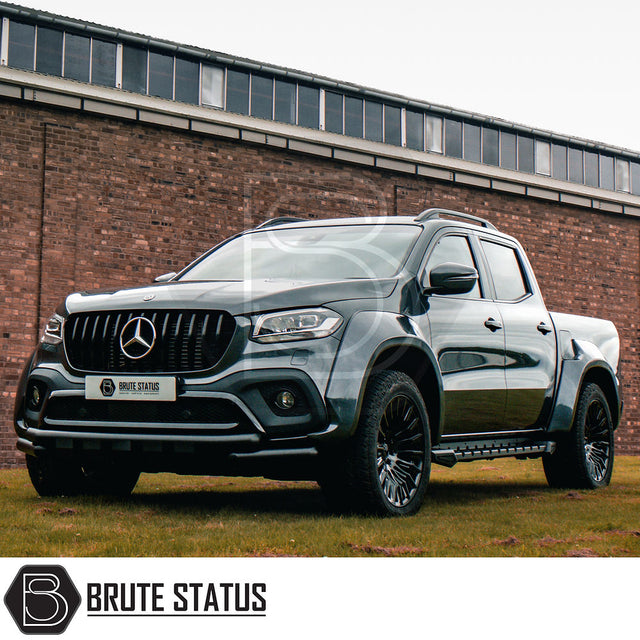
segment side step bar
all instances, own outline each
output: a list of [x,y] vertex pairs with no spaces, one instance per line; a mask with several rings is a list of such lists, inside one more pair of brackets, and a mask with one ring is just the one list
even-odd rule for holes
[[479,443],[467,442],[461,443],[456,447],[444,449],[432,449],[432,462],[448,467],[452,467],[458,462],[503,457],[520,456],[524,457],[541,455],[545,453],[554,453],[557,444],[551,441],[537,442],[508,442],[510,441],[486,443],[486,441]]

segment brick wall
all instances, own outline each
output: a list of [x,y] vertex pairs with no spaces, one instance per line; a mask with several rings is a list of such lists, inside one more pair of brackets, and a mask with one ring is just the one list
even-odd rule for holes
[[52,310],[71,290],[143,284],[162,272],[177,270],[219,240],[272,216],[292,214],[313,217],[414,214],[429,206],[441,206],[482,215],[521,240],[535,269],[548,305],[551,309],[613,319],[620,333],[623,355],[625,411],[618,435],[618,452],[640,454],[637,335],[640,222],[631,218],[390,172],[185,132],[6,101],[0,103],[0,243],[0,288],[4,299],[0,338],[0,467],[20,464],[11,423],[14,393],[20,369]]

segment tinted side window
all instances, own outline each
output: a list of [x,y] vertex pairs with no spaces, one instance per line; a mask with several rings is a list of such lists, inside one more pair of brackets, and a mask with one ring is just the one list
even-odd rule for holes
[[520,298],[529,292],[516,252],[513,248],[483,240],[482,244],[489,266],[496,291],[496,296],[498,300],[512,301]]
[[[467,238],[463,236],[451,235],[443,237],[438,241],[431,254],[428,260],[426,268],[427,273],[439,265],[448,262],[461,264],[472,267],[477,269]],[[481,294],[479,285],[478,282],[470,292],[461,295],[458,297],[480,298]]]

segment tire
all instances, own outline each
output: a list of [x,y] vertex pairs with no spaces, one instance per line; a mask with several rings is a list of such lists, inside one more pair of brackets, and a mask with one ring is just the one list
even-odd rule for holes
[[579,396],[573,426],[567,437],[559,442],[555,453],[543,455],[543,464],[545,475],[550,486],[560,488],[571,488],[594,489],[608,485],[612,475],[614,460],[614,432],[610,409],[606,398],[600,387],[593,382],[583,388]]
[[373,376],[367,386],[356,433],[344,449],[334,456],[323,477],[319,481],[329,505],[334,508],[384,516],[404,516],[416,513],[422,504],[429,480],[431,454],[429,420],[423,398],[413,380],[404,373],[396,371],[383,371]]
[[82,472],[79,466],[70,461],[49,455],[32,456],[26,455],[26,464],[31,481],[39,496],[46,497],[72,496],[78,494],[82,487]]

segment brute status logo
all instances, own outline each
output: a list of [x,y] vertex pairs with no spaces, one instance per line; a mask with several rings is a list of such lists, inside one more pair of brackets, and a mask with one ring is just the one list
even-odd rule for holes
[[56,565],[31,565],[21,568],[5,596],[5,604],[23,634],[59,634],[64,632],[80,605],[81,597],[64,568]]

